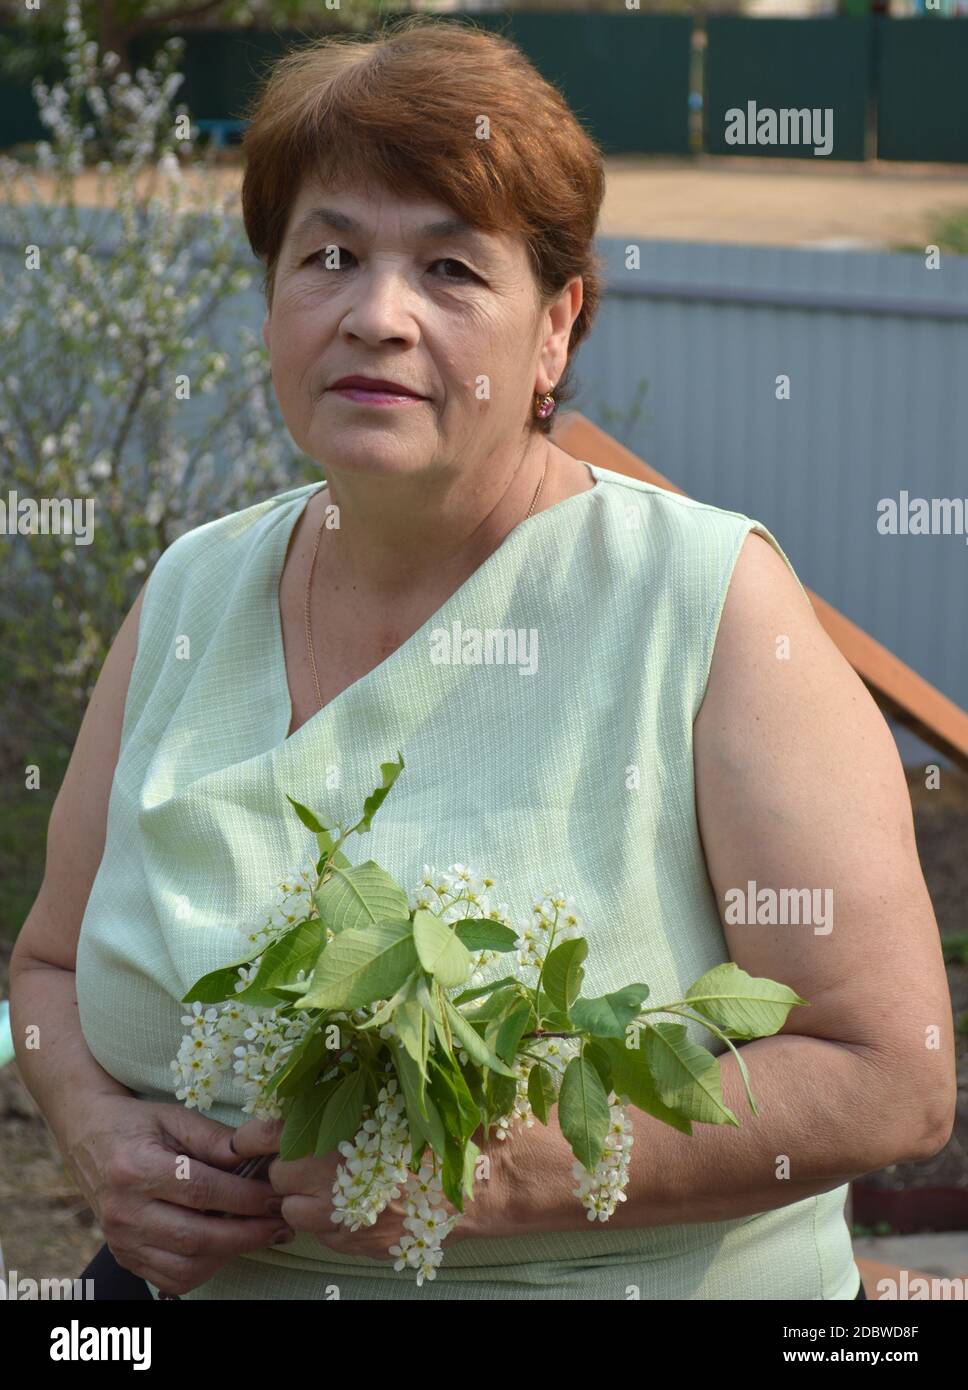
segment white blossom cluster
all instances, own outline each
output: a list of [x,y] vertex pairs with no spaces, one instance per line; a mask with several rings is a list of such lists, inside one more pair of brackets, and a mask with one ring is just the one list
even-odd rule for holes
[[406,1213],[403,1222],[407,1234],[389,1248],[389,1253],[395,1257],[394,1270],[399,1271],[407,1268],[416,1270],[418,1288],[427,1280],[433,1280],[443,1257],[442,1243],[459,1219],[458,1213],[447,1214],[444,1207],[445,1199],[441,1179],[425,1157],[418,1174],[409,1173],[404,1197]]
[[[614,1212],[617,1202],[627,1200],[624,1191],[629,1179],[628,1159],[633,1140],[633,1134],[625,1106],[610,1092],[610,1124],[601,1158],[591,1172],[576,1160],[571,1169],[579,1184],[573,1193],[585,1206],[589,1220],[606,1220]],[[519,1075],[512,1110],[495,1122],[495,1134],[498,1139],[505,1140],[516,1123],[523,1123],[529,1129],[537,1122],[528,1097],[528,1083],[532,1067],[541,1063],[529,1057],[520,1057],[512,1069]],[[544,1059],[548,1066],[557,1073],[556,1092],[560,1087],[561,1078],[568,1063],[581,1049],[577,1039],[552,1037],[533,1040],[529,1046],[529,1052]]]
[[337,1146],[345,1161],[339,1166],[333,1188],[333,1223],[347,1225],[351,1231],[374,1224],[389,1202],[400,1195],[400,1187],[406,1183],[410,1149],[409,1134],[404,1113],[404,1097],[398,1092],[396,1080],[391,1078],[379,1092],[377,1108],[365,1119],[353,1142],[343,1141]]
[[576,1160],[572,1167],[573,1176],[579,1181],[574,1193],[585,1206],[589,1220],[607,1221],[614,1212],[618,1203],[627,1200],[625,1190],[629,1180],[629,1155],[633,1142],[633,1131],[626,1110],[614,1094],[609,1093],[610,1121],[603,1154],[592,1173]]
[[[418,1286],[434,1278],[443,1256],[441,1245],[460,1217],[445,1210],[442,1184],[431,1157],[425,1158],[418,1175],[409,1171],[412,1152],[403,1098],[395,1078],[386,1077],[375,1108],[367,1107],[355,1138],[337,1145],[341,1158],[332,1189],[333,1221],[354,1231],[374,1224],[390,1202],[403,1197],[405,1235],[389,1249],[396,1270],[414,1269]],[[305,1035],[312,1017],[307,1011],[281,1017],[283,1007],[257,1007],[230,1000],[216,1007],[194,1003],[182,1022],[189,1028],[172,1068],[178,1073],[177,1099],[203,1110],[212,1104],[214,1084],[231,1068],[246,1089],[244,1112],[276,1119],[282,1113],[275,1092],[265,1093],[266,1082]],[[506,904],[492,901],[493,879],[459,862],[443,872],[425,864],[422,880],[409,896],[410,906],[435,912],[449,923],[473,916],[498,921],[514,930]],[[624,1105],[610,1092],[610,1124],[601,1158],[591,1173],[576,1161],[572,1171],[579,1184],[574,1190],[592,1220],[606,1221],[625,1197],[633,1135]],[[533,905],[533,920],[518,937],[516,977],[533,972],[535,983],[551,946],[583,934],[573,898],[552,890]],[[514,1064],[517,1082],[513,1106],[495,1125],[496,1138],[506,1140],[517,1122],[532,1127],[536,1119],[527,1096],[531,1067],[545,1064],[555,1075],[556,1092],[567,1065],[580,1051],[579,1039],[548,1036],[529,1040],[528,1053]],[[251,945],[267,944],[316,912],[311,898],[315,877],[305,869],[276,884],[280,896],[260,925],[244,932]],[[475,952],[473,987],[496,964],[506,970],[504,952]],[[382,1000],[330,1017],[363,1023],[387,1002]],[[242,991],[256,975],[262,955],[239,969],[236,991]],[[389,1021],[378,1030],[382,1039],[394,1038],[397,1032]],[[341,1057],[337,1056],[327,1077],[336,1073]]]
[[[185,1102],[187,1108],[209,1109],[216,1098],[219,1083],[234,1073],[246,1093],[242,1111],[264,1118],[277,1118],[282,1113],[274,1092],[265,1095],[265,1087],[272,1074],[304,1036],[313,1016],[306,1012],[280,1018],[280,1008],[258,1007],[230,999],[218,1006],[194,1002],[180,1021],[189,1031],[184,1035],[177,1058],[169,1064],[176,1075],[176,1098]],[[280,896],[259,926],[244,931],[244,940],[253,945],[266,945],[311,913],[312,876],[305,870],[276,885]],[[238,969],[235,993],[245,989],[257,973],[262,954]]]
[[394,1270],[415,1269],[419,1288],[427,1278],[432,1280],[443,1257],[442,1242],[459,1218],[456,1213],[448,1215],[443,1208],[444,1196],[441,1181],[427,1158],[416,1175],[408,1170],[412,1152],[404,1111],[404,1102],[395,1078],[388,1078],[378,1097],[378,1104],[372,1115],[366,1118],[352,1143],[344,1141],[337,1147],[344,1160],[339,1166],[332,1190],[333,1223],[347,1225],[351,1231],[373,1225],[392,1200],[399,1198],[403,1187],[405,1235],[388,1250],[395,1259]]
[[575,899],[559,891],[547,892],[543,899],[534,903],[532,909],[533,920],[519,936],[521,944],[517,954],[517,961],[521,970],[540,971],[549,950],[553,935],[553,943],[556,947],[566,940],[584,935],[584,923],[577,913]]
[[533,1127],[536,1119],[528,1098],[528,1084],[532,1067],[540,1063],[534,1058],[541,1058],[556,1075],[555,1091],[559,1089],[562,1076],[569,1061],[578,1054],[581,1045],[577,1039],[549,1037],[536,1039],[530,1042],[528,1051],[535,1057],[520,1057],[512,1067],[518,1076],[516,1092],[511,1111],[497,1119],[495,1127],[496,1137],[503,1140],[508,1137],[514,1124],[521,1121],[528,1128]]
[[[424,864],[422,881],[410,894],[411,908],[428,910],[450,924],[467,917],[493,920],[515,930],[508,914],[508,903],[495,903],[492,897],[493,879],[464,864],[454,863],[448,870],[438,871],[435,867]],[[485,982],[486,967],[503,960],[502,952],[483,950],[471,953],[473,965],[468,981],[460,989],[473,988]]]

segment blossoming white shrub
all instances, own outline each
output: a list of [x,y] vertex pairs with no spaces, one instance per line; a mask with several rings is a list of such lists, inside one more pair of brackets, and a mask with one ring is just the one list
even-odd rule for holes
[[67,0],[64,32],[65,81],[49,87],[37,78],[32,89],[49,136],[35,145],[35,165],[0,155],[0,465],[5,489],[24,499],[63,499],[90,524],[81,544],[71,535],[10,534],[4,600],[7,672],[0,707],[4,727],[36,747],[39,709],[44,710],[44,732],[69,749],[109,646],[154,560],[183,530],[314,477],[288,437],[271,394],[258,322],[225,325],[217,342],[213,330],[253,280],[233,192],[217,197],[212,170],[195,151],[187,108],[173,104],[183,76],[175,68],[184,41],[172,38],[133,80],[83,32],[78,0]]

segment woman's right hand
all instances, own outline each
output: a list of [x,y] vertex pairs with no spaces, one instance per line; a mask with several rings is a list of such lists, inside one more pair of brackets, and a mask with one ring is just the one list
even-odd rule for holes
[[[267,1180],[242,1177],[232,1171],[242,1161],[229,1144],[235,1130],[178,1103],[155,1103],[128,1096],[103,1095],[85,1103],[82,1114],[57,1136],[66,1161],[100,1222],[109,1249],[122,1267],[154,1284],[163,1293],[180,1295],[205,1282],[222,1266],[240,1254],[266,1247],[293,1236],[280,1214],[281,1200]],[[213,1210],[233,1213],[226,1217],[206,1213]]]

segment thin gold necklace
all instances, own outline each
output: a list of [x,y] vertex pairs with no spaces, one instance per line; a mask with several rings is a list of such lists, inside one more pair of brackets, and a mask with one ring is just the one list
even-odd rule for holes
[[[316,561],[316,557],[325,520],[325,513],[317,532],[311,564],[306,586],[304,610],[306,641],[313,677],[318,710],[323,704],[315,659],[310,610],[311,585]],[[542,475],[525,518],[528,519],[532,514],[545,479],[547,467],[547,457],[546,457]]]

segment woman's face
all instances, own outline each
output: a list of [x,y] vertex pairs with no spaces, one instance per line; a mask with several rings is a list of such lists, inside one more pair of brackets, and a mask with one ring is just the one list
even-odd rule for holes
[[[581,307],[581,280],[572,280],[556,304],[542,312],[523,240],[505,235],[429,225],[455,221],[452,209],[431,200],[401,201],[383,189],[359,185],[336,192],[306,180],[291,211],[277,267],[272,301],[263,329],[281,412],[298,448],[322,464],[381,473],[425,472],[457,463],[462,471],[477,458],[484,463],[497,451],[520,447],[522,423],[529,418],[534,392],[548,391],[564,371],[570,328]],[[382,378],[409,388],[420,398],[387,404],[331,389],[341,378],[357,375]]]

